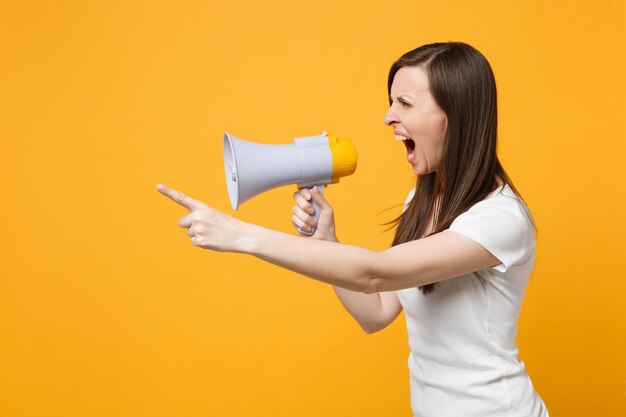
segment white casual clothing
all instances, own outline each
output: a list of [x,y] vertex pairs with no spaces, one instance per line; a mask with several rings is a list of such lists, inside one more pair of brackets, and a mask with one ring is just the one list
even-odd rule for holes
[[[408,361],[410,374],[411,406],[415,417],[549,417],[548,411],[531,383],[515,342],[520,307],[535,259],[535,242],[534,229],[525,206],[509,186],[499,188],[453,221],[448,230],[467,236],[481,245],[502,262],[497,266],[470,274],[437,282],[433,291],[425,296],[417,287],[396,291],[405,312],[411,352]],[[415,192],[413,188],[406,200],[405,211]]]

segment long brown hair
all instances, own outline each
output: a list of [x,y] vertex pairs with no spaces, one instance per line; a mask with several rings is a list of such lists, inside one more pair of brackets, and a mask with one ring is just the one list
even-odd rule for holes
[[[423,45],[401,56],[391,67],[388,78],[388,93],[390,94],[394,76],[400,68],[408,66],[419,66],[425,69],[428,76],[430,92],[437,103],[447,116],[448,126],[443,145],[441,159],[437,171],[417,177],[415,194],[404,213],[387,224],[397,227],[392,246],[418,239],[440,232],[448,228],[455,218],[486,197],[498,187],[497,178],[510,186],[516,195],[520,196],[497,158],[497,96],[495,80],[491,67],[485,57],[469,44],[457,42]],[[435,282],[418,287],[426,295],[435,288]],[[433,222],[431,232],[426,234],[430,218]]]

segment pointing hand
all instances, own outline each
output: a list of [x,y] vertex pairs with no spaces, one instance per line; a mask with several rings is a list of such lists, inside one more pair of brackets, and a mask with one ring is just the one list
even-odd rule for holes
[[216,251],[233,252],[240,252],[245,242],[246,235],[246,228],[249,224],[217,210],[200,201],[187,196],[181,192],[159,184],[156,189],[168,198],[187,209],[190,213],[180,219],[178,223],[180,227],[187,229],[187,234],[191,237],[192,245],[202,248]]

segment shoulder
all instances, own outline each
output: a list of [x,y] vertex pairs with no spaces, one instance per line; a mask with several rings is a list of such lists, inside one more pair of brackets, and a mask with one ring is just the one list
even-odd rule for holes
[[533,223],[531,212],[519,196],[518,197],[508,185],[504,185],[493,192],[483,200],[471,206],[468,210],[457,217],[452,224],[463,222],[466,218],[476,219],[481,218],[499,223],[511,223],[511,227],[516,224],[523,225],[532,225]]
[[450,226],[449,230],[469,237],[479,243],[497,257],[505,266],[500,268],[504,272],[509,266],[523,262],[531,257],[535,250],[535,241],[534,226],[531,214],[528,208],[509,186],[505,185],[492,193],[485,199],[475,204],[455,219]]

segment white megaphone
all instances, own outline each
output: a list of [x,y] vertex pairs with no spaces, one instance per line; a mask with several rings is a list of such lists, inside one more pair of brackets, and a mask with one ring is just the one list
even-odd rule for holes
[[[351,140],[337,138],[333,135],[325,132],[316,136],[295,138],[292,144],[276,145],[260,144],[240,139],[226,132],[223,137],[225,174],[230,201],[234,210],[251,198],[265,191],[282,185],[297,184],[298,188],[310,188],[317,186],[321,194],[324,185],[339,182],[340,177],[353,174],[356,168],[357,156],[355,148]],[[319,215],[319,206],[312,200],[311,202],[315,210],[314,217],[317,223]],[[299,232],[311,236],[315,230],[315,226],[310,232],[298,228]]]

